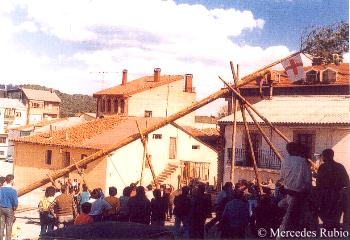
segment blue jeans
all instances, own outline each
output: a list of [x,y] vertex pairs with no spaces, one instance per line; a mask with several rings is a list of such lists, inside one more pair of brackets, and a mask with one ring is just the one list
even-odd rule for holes
[[6,208],[0,207],[0,239],[2,240],[4,235],[4,231],[6,228],[6,240],[11,240],[12,230],[12,226],[14,222],[15,218],[13,209],[11,208]]
[[249,206],[249,213],[251,217],[253,212],[253,211],[257,206],[257,200],[253,199],[255,200],[248,200]]
[[176,237],[178,237],[180,236],[181,228],[181,222],[183,226],[183,238],[189,238],[189,218],[188,216],[182,217],[175,216],[175,221],[174,230]]
[[40,219],[40,223],[41,227],[40,235],[42,235],[50,231],[53,231],[54,227],[54,220],[52,215],[47,212],[40,212],[39,215]]

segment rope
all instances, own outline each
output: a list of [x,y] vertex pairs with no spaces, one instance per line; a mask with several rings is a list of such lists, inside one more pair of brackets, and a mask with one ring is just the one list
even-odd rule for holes
[[113,161],[111,159],[110,163],[111,162],[113,166],[120,178],[125,187],[127,186],[119,172],[116,167]]

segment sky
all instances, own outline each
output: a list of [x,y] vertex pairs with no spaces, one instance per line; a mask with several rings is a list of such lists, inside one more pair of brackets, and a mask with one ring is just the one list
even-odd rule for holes
[[[0,0],[0,84],[38,84],[72,94],[79,93],[92,95],[96,91],[120,84],[123,69],[128,69],[128,80],[153,74],[153,68],[161,68],[162,74],[181,74],[192,73],[198,101],[222,87],[218,74],[228,80],[232,79],[229,62],[233,62],[240,65],[240,77],[248,74],[263,66],[297,51],[300,47],[300,36],[307,27],[325,25],[342,21],[349,22],[349,0],[224,0],[220,1],[212,0],[193,1],[189,0],[166,1],[154,0],[73,0],[29,0],[25,1],[13,0]],[[223,101],[219,101],[200,110],[200,114],[215,114]]]

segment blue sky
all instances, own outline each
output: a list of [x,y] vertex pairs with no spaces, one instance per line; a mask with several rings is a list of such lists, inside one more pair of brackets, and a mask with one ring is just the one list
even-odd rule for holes
[[[301,34],[305,28],[314,25],[325,25],[349,19],[349,2],[344,0],[323,1],[319,0],[274,0],[266,1],[228,0],[224,1],[142,0],[115,1],[111,0],[54,0],[50,1],[40,0],[0,0],[0,63],[2,67],[0,82],[16,84],[30,83],[43,85],[71,93],[82,93],[91,94],[101,89],[120,84],[122,68],[128,69],[130,79],[152,74],[155,67],[160,67],[163,74],[178,74],[193,73],[198,99],[202,98],[223,86],[216,76],[220,75],[227,79],[231,79],[229,64],[231,60],[240,64],[241,77],[275,60],[286,56],[299,48]],[[220,102],[205,108],[202,112],[215,113]],[[97,72],[108,72],[102,75]]]
[[232,8],[251,11],[255,17],[264,19],[266,21],[262,30],[258,31],[245,31],[239,36],[232,39],[233,41],[237,41],[242,44],[247,43],[253,45],[265,47],[276,45],[285,45],[292,49],[298,49],[300,45],[299,37],[303,32],[307,28],[315,25],[319,26],[326,25],[342,21],[348,22],[349,16],[349,1],[345,0],[230,0],[224,1],[212,0],[192,1],[176,0],[177,3],[201,4],[211,8]]

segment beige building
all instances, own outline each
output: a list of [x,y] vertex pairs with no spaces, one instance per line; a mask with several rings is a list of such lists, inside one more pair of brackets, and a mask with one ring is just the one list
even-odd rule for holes
[[[350,164],[348,160],[350,140],[350,133],[349,70],[349,64],[342,64],[338,65],[330,64],[328,65],[305,67],[306,76],[304,82],[290,82],[284,72],[273,72],[262,85],[258,80],[240,89],[242,94],[252,103],[254,107],[285,135],[291,140],[302,143],[308,146],[310,155],[315,158],[326,148],[332,148],[335,152],[335,160],[343,164],[350,175]],[[262,180],[265,181],[270,177],[276,180],[279,176],[280,162],[264,139],[247,113],[246,113],[259,172],[261,172]],[[231,179],[233,113],[219,120],[221,143],[219,147],[218,160],[219,169],[218,182],[222,183]],[[235,159],[234,182],[241,178],[250,180],[255,177],[250,156],[249,149],[240,110],[237,114],[237,133],[235,151]],[[285,149],[286,142],[266,125],[262,124],[263,129],[284,158],[287,153]],[[261,123],[263,122],[259,117],[255,116]]]
[[[142,129],[157,123],[163,118],[128,117],[115,115],[98,119],[69,128],[37,135],[18,138],[14,140],[15,147],[14,158],[14,172],[18,187],[22,187],[46,176],[52,172],[67,166],[91,154],[138,132],[136,124],[137,119]],[[197,178],[214,186],[217,175],[217,154],[215,149],[194,136],[184,128],[174,123],[161,128],[148,135],[148,153],[151,157],[152,163],[159,183],[168,183],[177,188],[180,184],[184,184],[193,178]],[[120,195],[123,188],[131,183],[135,183],[140,181],[143,159],[143,145],[139,139],[92,163],[85,170],[85,179],[91,188],[100,187],[107,190],[108,186],[117,186]],[[152,178],[149,167],[145,165],[142,184],[146,185],[152,183]],[[71,173],[70,178],[80,178],[76,173]]]
[[57,119],[59,116],[60,104],[61,100],[53,90],[48,91],[42,90],[38,90],[23,88],[17,89],[8,91],[7,94],[9,98],[20,99],[27,109],[27,124],[38,122],[45,120]]
[[0,98],[0,159],[4,159],[8,157],[9,153],[10,143],[8,138],[8,134],[11,129],[26,124],[27,114],[26,108],[22,102],[19,99]]
[[[127,70],[123,70],[122,83],[118,86],[102,90],[93,94],[93,95],[97,100],[97,107],[96,112],[98,117],[104,115],[104,116],[116,114],[121,115],[141,117],[166,117],[181,110],[195,102],[196,96],[195,90],[192,84],[193,74],[179,75],[161,75],[161,68],[155,68],[153,76],[146,76],[130,81],[127,80]],[[194,118],[195,112],[188,115],[177,121],[177,123],[187,125],[194,125]]]

